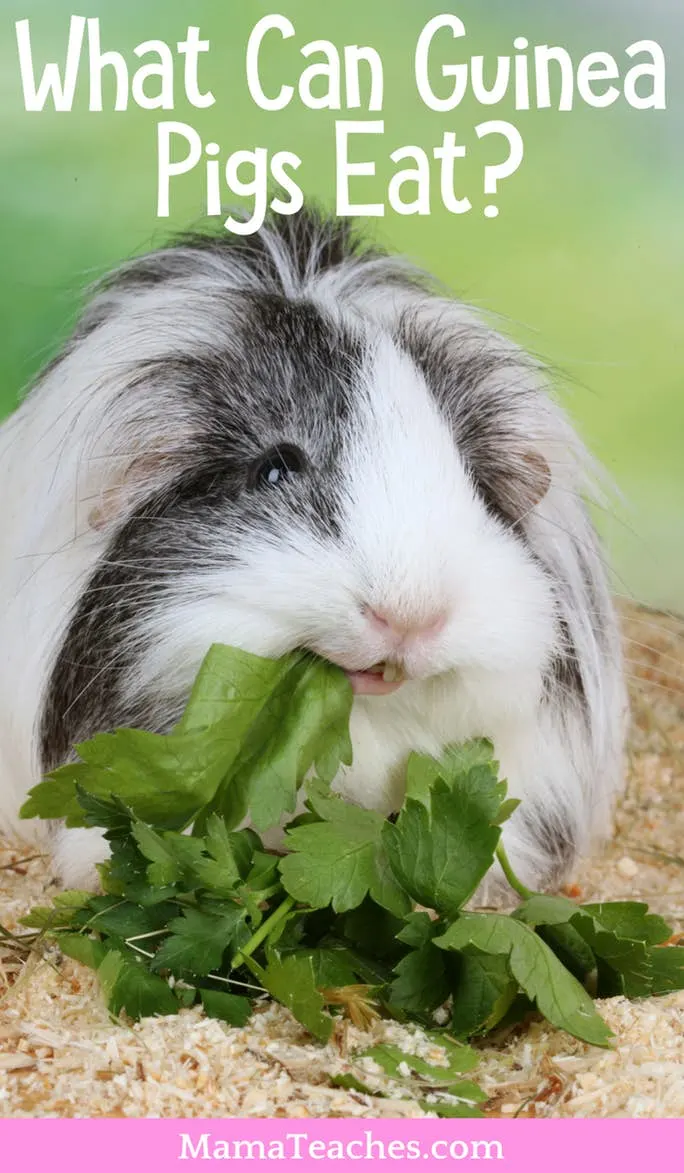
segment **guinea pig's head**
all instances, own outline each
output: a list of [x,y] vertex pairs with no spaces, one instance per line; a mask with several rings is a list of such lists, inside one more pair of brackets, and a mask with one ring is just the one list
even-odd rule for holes
[[255,238],[194,238],[130,264],[108,281],[63,361],[66,379],[74,362],[106,399],[87,423],[100,476],[106,449],[117,477],[102,486],[89,518],[97,555],[55,660],[51,688],[54,708],[81,713],[69,734],[81,736],[95,724],[145,719],[162,724],[161,708],[184,695],[208,646],[218,641],[270,656],[305,647],[344,667],[359,694],[391,692],[408,682],[450,674],[506,673],[522,683],[539,681],[558,640],[553,577],[536,550],[530,524],[540,504],[553,490],[551,471],[566,457],[565,424],[543,391],[535,365],[461,306],[434,294],[416,275],[373,253],[359,253],[346,226],[309,219],[269,227]]

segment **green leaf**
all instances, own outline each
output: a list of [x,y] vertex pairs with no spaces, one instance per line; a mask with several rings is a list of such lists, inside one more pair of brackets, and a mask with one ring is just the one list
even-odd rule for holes
[[335,912],[342,913],[358,906],[369,893],[377,903],[399,916],[408,910],[411,904],[387,868],[382,843],[382,834],[386,821],[379,813],[362,809],[334,796],[325,796],[319,793],[310,796],[311,805],[322,822],[301,825],[286,833],[286,846],[290,852],[279,864],[284,887],[295,899],[314,908],[322,908],[331,904]]
[[[108,895],[91,897],[87,908],[80,911],[77,915],[78,924],[83,928],[94,929],[100,934],[110,934],[122,939],[140,936],[160,930],[168,923],[169,919],[177,914],[178,906],[170,902],[164,902],[144,908],[138,904]],[[144,941],[140,944],[148,948]]]
[[398,935],[399,940],[412,946],[412,950],[397,963],[394,969],[395,977],[391,984],[389,998],[391,1006],[423,1020],[448,999],[451,989],[445,954],[432,944],[434,936],[440,934],[444,928],[443,922],[433,921],[426,913],[420,912],[408,915],[404,928]]
[[426,1038],[445,1052],[445,1064],[430,1063],[415,1055],[404,1052],[396,1045],[385,1043],[379,1044],[368,1049],[357,1055],[355,1059],[369,1058],[378,1064],[387,1075],[394,1079],[405,1080],[410,1077],[401,1072],[399,1067],[404,1067],[424,1081],[435,1087],[446,1088],[454,1083],[455,1077],[476,1067],[479,1061],[477,1053],[469,1046],[450,1039],[441,1033],[426,1031]]
[[320,948],[298,950],[296,955],[310,959],[313,967],[315,984],[317,989],[340,987],[352,985],[357,982],[357,974],[353,962],[353,957],[346,949]]
[[76,786],[106,802],[115,794],[143,821],[164,829],[179,829],[189,824],[223,790],[218,804],[231,809],[237,823],[251,809],[255,826],[265,828],[278,822],[284,810],[294,810],[296,789],[312,766],[329,781],[342,763],[352,761],[348,727],[352,698],[351,688],[344,672],[325,661],[298,652],[274,661],[220,645],[213,645],[202,664],[182,721],[166,736],[128,728],[100,734],[75,747],[81,760],[61,767],[32,789],[21,813],[23,817],[65,818],[69,826],[85,825],[89,819],[102,817],[104,807],[83,811]]
[[53,905],[36,907],[20,919],[20,923],[25,926],[42,930],[50,930],[73,927],[76,923],[76,914],[82,909],[87,907],[92,897],[92,893],[73,889],[55,894]]
[[323,1011],[324,999],[316,987],[313,964],[310,957],[294,954],[281,961],[272,961],[265,971],[261,972],[259,976],[265,987],[271,995],[289,1009],[295,1018],[321,1042],[326,1043],[330,1037],[333,1026],[333,1019]]
[[461,1081],[449,1086],[448,1090],[448,1094],[455,1097],[460,1098],[466,1103],[475,1104],[484,1102],[488,1099],[487,1095],[478,1085],[471,1081]]
[[355,909],[344,915],[338,922],[339,928],[346,939],[354,944],[362,952],[379,960],[398,958],[404,951],[398,941],[398,936],[404,926],[404,922],[368,898]]
[[[255,850],[252,861],[252,865],[243,883],[239,884],[236,890],[236,898],[243,902],[249,911],[250,917],[254,924],[261,920],[261,910],[265,901],[269,900],[278,893],[282,893],[282,887],[278,866],[279,860],[276,856]],[[282,921],[281,929],[283,932],[289,921]],[[268,939],[273,941],[273,936]]]
[[434,937],[443,930],[444,926],[442,922],[434,920],[426,911],[415,911],[407,915],[404,919],[404,925],[396,935],[399,941],[406,944],[415,949],[419,949],[432,941]]
[[398,1008],[419,1019],[424,1019],[445,1002],[450,995],[450,984],[446,971],[444,958],[433,944],[429,943],[417,950],[413,950],[395,966],[395,977],[391,984],[389,998],[391,1008]]
[[566,923],[580,911],[580,906],[572,900],[562,897],[535,894],[528,899],[521,903],[513,912],[513,917],[535,927],[539,925],[556,925]]
[[101,879],[103,890],[106,894],[130,901],[146,908],[165,903],[176,898],[179,890],[175,885],[156,887],[150,885],[147,875],[147,867],[144,858],[138,852],[139,860],[134,857],[137,850],[134,840],[127,843],[121,843],[106,863],[97,866]]
[[591,970],[594,957],[600,958],[598,996],[611,996],[620,993],[630,997],[642,997],[652,993],[653,973],[648,943],[657,944],[670,938],[670,928],[661,917],[649,913],[646,904],[634,902],[601,903],[578,906],[571,901],[556,897],[534,896],[515,911],[515,917],[537,925],[553,926],[540,932],[568,967],[582,977],[581,966],[586,974]]
[[187,908],[181,916],[170,921],[168,927],[170,935],[159,948],[152,962],[154,970],[168,969],[175,974],[188,973],[197,976],[206,975],[220,968],[224,953],[234,941],[246,915],[244,908],[234,905],[220,915],[203,911],[199,909]]
[[640,941],[619,937],[615,933],[603,930],[598,922],[583,912],[576,915],[571,923],[589,946],[596,957],[600,958],[615,975],[615,980],[609,980],[607,987],[601,988],[602,984],[599,980],[599,996],[607,996],[617,993],[622,993],[628,997],[640,997],[651,993],[651,969],[646,946]]
[[126,960],[121,952],[115,950],[107,950],[97,969],[100,987],[108,1007],[112,1013],[117,1014],[122,1007],[114,1001],[114,993],[116,985],[126,966]]
[[102,942],[92,937],[75,933],[64,933],[59,936],[59,947],[62,952],[74,960],[93,969],[98,969],[108,952],[107,946]]
[[151,885],[162,886],[172,884],[182,877],[182,869],[176,856],[171,847],[162,834],[155,831],[145,823],[136,819],[132,825],[132,834],[142,853],[150,863],[147,869],[147,876]]
[[[80,805],[78,798],[77,785],[89,793],[95,788],[92,782],[92,769],[84,762],[74,762],[51,772],[39,783],[28,792],[28,797],[21,807],[19,813],[21,818],[41,817],[47,819],[65,818],[68,825],[88,826],[86,816]],[[105,797],[110,797],[111,785],[104,792]]]
[[190,734],[209,730],[213,731],[228,720],[235,730],[236,753],[231,756],[233,761],[239,750],[243,739],[264,705],[268,705],[271,694],[278,685],[304,657],[301,652],[276,659],[261,657],[240,649],[222,644],[213,644],[207,653],[191,691],[185,711],[176,730],[181,734]]
[[597,927],[618,937],[654,945],[661,944],[671,936],[671,929],[662,917],[649,913],[647,904],[639,902],[607,902],[579,905],[565,898],[536,894],[515,909],[514,917],[534,925],[554,925],[568,921],[580,914],[586,914],[597,923]]
[[619,937],[640,941],[652,945],[662,944],[672,936],[672,930],[661,916],[649,913],[647,904],[639,902],[605,902],[601,903],[581,905],[581,910],[594,918],[604,930],[614,933]]
[[330,1082],[331,1086],[341,1088],[348,1090],[354,1090],[361,1093],[378,1098],[383,1098],[383,1093],[372,1090],[353,1075],[349,1073],[334,1075],[330,1077]]
[[508,820],[520,804],[521,799],[509,798],[501,803],[497,816],[493,821],[498,825],[499,825]]
[[404,916],[411,906],[411,899],[398,882],[387,855],[381,833],[375,856],[375,862],[376,879],[369,885],[369,892],[373,901],[397,917]]
[[458,1036],[465,1038],[493,1029],[502,1019],[511,1006],[518,991],[518,983],[511,975],[507,958],[499,954],[488,954],[476,947],[472,946],[461,950],[457,957],[456,978],[452,986],[453,997],[451,1031]]
[[450,781],[476,767],[484,767],[496,777],[498,773],[498,764],[493,759],[494,750],[490,741],[481,739],[446,747],[440,758],[414,752],[410,754],[407,762],[405,795],[429,806],[430,791],[436,780]]
[[[232,881],[228,884],[224,884],[224,874],[220,866],[207,854],[205,839],[173,831],[162,832],[162,839],[176,861],[179,872],[178,880],[187,892],[199,888],[207,888],[217,895],[228,895],[232,892],[234,885]],[[152,870],[151,879],[155,876]],[[148,876],[152,869],[148,868]]]
[[460,916],[435,943],[441,948],[461,950],[473,945],[486,953],[505,955],[508,959],[511,973],[522,989],[537,1005],[542,1014],[554,1025],[587,1042],[602,1046],[606,1046],[613,1034],[597,1013],[590,997],[576,979],[561,964],[551,950],[529,926],[518,920],[499,914],[478,914],[468,913]]
[[211,862],[204,866],[203,875],[208,885],[218,891],[229,891],[240,883],[251,861],[252,851],[249,841],[238,832],[228,832],[224,821],[214,812],[207,820],[205,835],[206,850]]
[[97,865],[103,889],[108,894],[126,898],[141,904],[146,903],[150,890],[147,874],[148,863],[131,834],[111,840],[111,855],[104,863]]
[[550,925],[541,925],[536,929],[539,935],[553,951],[565,967],[584,984],[587,978],[596,968],[596,958],[588,943],[571,922],[563,924]]
[[224,1021],[230,1025],[240,1027],[244,1026],[250,1018],[252,1010],[249,1000],[245,997],[214,990],[201,989],[199,993],[205,1013],[209,1016]]
[[348,964],[355,974],[355,980],[372,987],[380,988],[388,985],[391,980],[391,971],[385,962],[377,960],[372,956],[366,956],[352,948],[344,950],[344,957]]
[[112,1014],[117,1015],[123,1010],[133,1019],[155,1015],[176,1014],[180,1005],[167,983],[151,972],[141,963],[130,961],[117,951],[108,951],[97,970],[98,978],[108,1007]]
[[[536,895],[518,907],[514,915],[528,923],[551,926],[543,935],[574,973],[581,959],[577,938],[583,943],[590,957],[600,958],[598,996],[611,996],[620,993],[630,997],[644,997],[653,992],[652,950],[646,944],[657,944],[669,939],[671,929],[661,917],[649,913],[647,904],[634,902],[599,903],[580,906],[562,898]],[[586,955],[583,962],[586,973],[592,967]],[[570,950],[570,957],[564,956],[564,950]]]
[[662,995],[674,991],[684,989],[684,946],[667,946],[665,947],[653,947],[648,950],[648,956],[652,975],[650,992],[654,995]]
[[484,737],[448,746],[444,751],[442,760],[447,764],[450,775],[458,774],[470,771],[473,767],[485,766],[498,775],[498,762],[494,760],[495,753],[493,743]]
[[466,773],[457,774],[448,785],[440,779],[433,784],[427,804],[408,798],[394,825],[387,822],[383,828],[383,838],[391,866],[398,881],[414,900],[449,918],[454,917],[475,891],[491,865],[501,830],[491,822],[498,815],[502,795],[501,786],[490,767],[474,766]]
[[107,798],[88,793],[81,784],[76,782],[76,791],[78,802],[84,814],[84,823],[88,826],[97,826],[105,829],[107,833],[106,838],[119,837],[126,834],[129,830],[133,816],[131,811],[119,798],[113,797]]
[[439,760],[428,755],[412,752],[408,758],[406,769],[406,776],[405,799],[409,798],[421,803],[427,807],[430,803],[430,793],[432,786],[439,780],[444,778],[441,764]]
[[419,1102],[424,1111],[430,1111],[442,1118],[485,1118],[482,1112],[477,1105],[486,1101],[488,1097],[479,1086],[471,1081],[460,1081],[445,1089],[449,1095],[457,1098],[459,1102],[452,1103],[441,1100],[436,1101],[424,1099]]
[[295,811],[297,789],[311,769],[325,782],[331,782],[342,764],[350,764],[352,755],[349,724],[353,695],[350,683],[342,670],[322,659],[297,654],[272,663],[268,694],[245,735],[215,803],[229,827],[235,827],[248,816],[257,830],[264,831],[278,824],[284,813]]
[[215,813],[208,819],[206,837],[191,836],[173,831],[157,832],[152,828],[138,820],[133,821],[132,833],[141,851],[150,862],[147,867],[147,878],[152,886],[162,886],[181,882],[186,890],[206,889],[218,896],[231,896],[241,884],[242,879],[236,855],[236,851],[246,867],[253,857],[250,842],[242,833],[230,833]]
[[133,729],[121,729],[111,733],[102,733],[75,747],[82,761],[61,766],[33,789],[21,810],[22,817],[65,818],[68,826],[87,826],[87,817],[79,801],[77,784],[90,794],[106,799],[114,795],[123,800],[140,819],[162,828],[179,828],[187,824],[214,795],[225,773],[224,741],[201,732],[183,736],[178,734],[161,735]]

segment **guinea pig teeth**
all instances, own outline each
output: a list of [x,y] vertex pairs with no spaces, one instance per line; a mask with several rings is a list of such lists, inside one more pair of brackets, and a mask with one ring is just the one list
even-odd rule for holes
[[394,663],[388,663],[384,665],[383,678],[384,681],[394,683],[402,681],[406,679],[405,671],[401,665]]

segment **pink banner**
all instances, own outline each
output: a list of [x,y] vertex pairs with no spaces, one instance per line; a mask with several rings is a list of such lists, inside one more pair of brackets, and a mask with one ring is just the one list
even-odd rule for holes
[[510,1173],[571,1173],[618,1169],[623,1173],[643,1173],[655,1163],[677,1168],[684,1141],[684,1121],[596,1120],[483,1121],[467,1120],[354,1120],[242,1119],[206,1120],[71,1120],[37,1119],[0,1121],[0,1168],[21,1173],[135,1173],[164,1173],[212,1160],[238,1162],[297,1161],[299,1170],[319,1169],[330,1162],[337,1169],[359,1168],[359,1162],[383,1163],[386,1167],[419,1160],[424,1168],[444,1168],[491,1161]]

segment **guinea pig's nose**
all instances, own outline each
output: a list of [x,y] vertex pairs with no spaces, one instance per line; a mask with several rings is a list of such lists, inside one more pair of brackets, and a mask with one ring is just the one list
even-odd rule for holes
[[420,617],[397,613],[387,609],[380,611],[368,606],[364,610],[365,615],[374,628],[379,632],[402,637],[436,635],[442,630],[446,623],[447,615],[445,611],[436,611],[421,614]]

